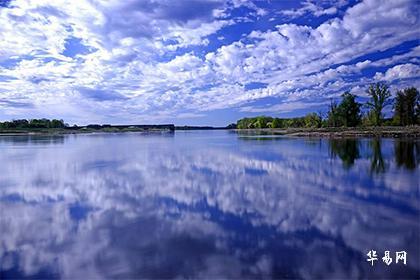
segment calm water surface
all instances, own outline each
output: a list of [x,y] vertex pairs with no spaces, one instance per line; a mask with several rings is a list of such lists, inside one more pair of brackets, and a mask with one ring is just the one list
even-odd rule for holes
[[[0,137],[0,278],[157,278],[344,278],[393,277],[420,278],[420,141],[381,139],[340,140],[242,136],[229,131],[194,131],[177,133],[76,135],[57,137]],[[407,251],[407,265],[395,264],[395,251]],[[366,261],[368,250],[377,250],[378,258],[373,267]],[[391,251],[392,263],[388,267],[381,259],[385,250]]]

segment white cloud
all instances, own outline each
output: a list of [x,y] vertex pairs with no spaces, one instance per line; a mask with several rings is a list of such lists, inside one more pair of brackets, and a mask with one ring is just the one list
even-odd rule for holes
[[266,106],[258,108],[246,106],[242,107],[240,111],[245,112],[259,113],[270,112],[279,112],[284,113],[291,112],[297,110],[306,109],[328,104],[329,102],[326,101],[322,102],[313,102],[309,103],[307,102],[298,101],[294,102],[291,102],[283,103],[271,106]]
[[401,79],[412,78],[420,78],[420,66],[408,63],[406,64],[397,65],[389,69],[384,73],[386,74],[379,73],[379,72],[375,74],[375,79],[379,80],[392,81]]
[[307,0],[302,3],[302,7],[296,9],[282,10],[278,13],[292,18],[296,18],[304,15],[309,13],[317,17],[324,15],[333,15],[338,12],[338,8],[347,4],[346,0],[331,1],[327,1],[326,5],[319,1],[315,1]]
[[[109,122],[115,115],[121,120],[146,121],[151,112],[155,117],[170,120],[186,110],[196,113],[241,105],[248,101],[270,96],[282,97],[288,103],[311,97],[320,99],[327,98],[353,86],[362,86],[370,81],[362,77],[357,81],[350,80],[351,76],[370,67],[393,67],[398,64],[418,64],[418,47],[408,52],[376,60],[370,58],[355,62],[351,60],[378,51],[383,51],[418,37],[418,17],[413,1],[387,1],[378,6],[376,2],[365,1],[348,8],[343,17],[333,18],[315,27],[295,24],[282,24],[265,31],[256,29],[242,37],[238,34],[238,40],[221,46],[215,38],[230,38],[219,31],[226,27],[240,23],[239,17],[228,17],[235,7],[244,6],[258,14],[258,5],[245,1],[224,2],[209,0],[201,0],[172,4],[166,1],[81,1],[76,5],[69,5],[64,1],[32,1],[15,0],[10,8],[0,8],[0,62],[17,61],[14,65],[0,68],[0,86],[0,97],[34,105],[27,108],[9,108],[1,117],[6,119],[26,111],[30,115],[41,115],[54,111],[51,104],[62,104],[63,118],[76,122],[75,116],[85,115],[98,121]],[[61,55],[69,38],[81,38],[80,43],[90,51],[72,57]],[[107,98],[83,99],[77,90],[81,88],[93,89],[124,97],[117,101]],[[345,3],[322,2],[323,11],[313,8],[317,3],[305,2],[311,13],[334,13],[332,7],[342,7]],[[246,90],[244,85],[250,82],[267,83],[266,89]],[[0,106],[11,107],[3,102]],[[390,72],[387,77],[396,76]]]
[[[367,21],[356,26],[351,24],[356,22],[359,15],[358,11],[366,6],[365,2],[358,4],[347,11],[344,20],[334,19],[324,23],[315,28],[291,24],[285,24],[277,26],[277,30],[264,32],[254,31],[249,35],[250,39],[257,40],[255,44],[235,43],[221,48],[215,53],[207,56],[208,60],[215,64],[218,71],[228,76],[230,80],[238,81],[255,80],[269,83],[272,94],[279,96],[287,96],[286,102],[290,101],[290,95],[305,97],[310,96],[316,97],[324,91],[324,96],[354,86],[362,85],[371,82],[364,79],[354,82],[345,82],[343,78],[359,72],[370,65],[375,66],[375,62],[365,60],[352,65],[343,65],[333,69],[328,69],[329,66],[344,63],[363,55],[373,52],[387,49],[407,40],[411,40],[416,37],[417,31],[411,27],[417,24],[416,14],[407,2],[401,2],[397,4],[382,4],[380,10],[365,11],[375,16],[367,17]],[[394,25],[391,29],[386,25],[382,25],[382,18],[386,17],[388,9],[395,9],[401,12],[394,12],[402,16],[407,13],[410,20],[399,20],[391,21]],[[389,64],[402,59],[407,59],[406,55],[392,57],[393,61],[383,61],[379,63]],[[252,97],[257,99],[266,96],[267,91],[258,91],[259,95]],[[297,90],[295,89],[313,88],[305,90]],[[398,28],[400,32],[395,32]]]
[[381,2],[374,0],[366,0],[351,8],[347,11],[343,19],[343,24],[345,28],[351,32],[354,37],[365,36],[367,35],[372,36],[383,37],[391,35],[404,35],[407,33],[418,37],[418,32],[409,27],[418,27],[418,14],[416,13],[418,3],[408,0],[402,0]]

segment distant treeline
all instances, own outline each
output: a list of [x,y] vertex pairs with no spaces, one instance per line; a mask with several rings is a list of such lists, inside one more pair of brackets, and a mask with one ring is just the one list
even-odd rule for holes
[[[260,116],[251,118],[245,118],[238,120],[236,126],[238,129],[261,128],[278,128],[301,127],[315,128],[326,127],[344,127],[393,125],[398,126],[402,126],[420,124],[420,95],[418,90],[414,87],[412,87],[397,91],[395,100],[391,100],[391,94],[387,85],[383,83],[377,83],[369,86],[367,92],[370,98],[368,102],[362,104],[356,101],[356,96],[348,92],[343,93],[341,102],[337,103],[332,100],[327,113],[310,113],[303,117],[291,118],[276,118],[264,116]],[[393,104],[394,114],[392,118],[385,119],[382,112],[385,107]],[[366,112],[362,112],[362,107],[368,108]]]
[[30,119],[32,120],[21,119],[10,121],[0,122],[0,129],[26,129],[47,128],[63,128],[67,127],[63,120],[59,120],[55,119],[51,120],[43,118],[44,119]]
[[37,131],[39,130],[43,131],[53,129],[51,130],[56,130],[56,129],[76,132],[77,131],[97,131],[112,132],[127,131],[160,130],[168,130],[172,131],[175,130],[175,126],[172,124],[150,125],[129,125],[91,124],[84,126],[78,126],[76,125],[70,126],[62,120],[53,119],[51,120],[43,118],[44,119],[29,119],[31,120],[22,119],[14,120],[10,121],[0,122],[0,130],[3,130],[7,132],[12,131],[29,131],[33,130]]

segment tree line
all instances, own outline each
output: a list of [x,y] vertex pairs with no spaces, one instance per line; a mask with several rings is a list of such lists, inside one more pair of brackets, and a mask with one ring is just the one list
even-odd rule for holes
[[[316,113],[310,113],[303,117],[291,118],[276,118],[264,116],[260,116],[251,118],[245,118],[238,120],[236,126],[238,129],[259,128],[278,128],[301,127],[315,128],[326,127],[344,127],[394,125],[397,126],[420,125],[420,95],[418,90],[414,86],[397,91],[395,99],[391,100],[391,93],[388,86],[383,83],[377,83],[369,86],[367,92],[369,99],[364,105],[356,101],[356,96],[347,91],[342,94],[340,104],[332,100],[330,104],[326,115],[320,112]],[[394,114],[392,118],[385,119],[383,113],[383,109],[393,104]],[[363,107],[367,109],[367,112],[362,112]]]
[[24,129],[45,128],[64,128],[67,126],[64,122],[63,120],[53,119],[51,120],[43,118],[44,119],[29,119],[31,120],[22,119],[14,120],[10,121],[0,122],[0,129]]

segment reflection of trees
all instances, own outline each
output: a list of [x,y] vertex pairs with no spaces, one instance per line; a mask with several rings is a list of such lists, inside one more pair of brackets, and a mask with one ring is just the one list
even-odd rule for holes
[[398,167],[404,167],[408,169],[415,169],[419,160],[420,160],[420,143],[416,141],[416,142],[412,140],[397,140],[394,145],[395,153],[395,160]]
[[385,172],[386,168],[381,149],[381,140],[377,138],[374,138],[370,143],[371,149],[372,147],[371,167],[370,169],[371,173],[381,173]]
[[360,157],[359,147],[359,143],[357,139],[331,139],[329,143],[331,156],[332,155],[334,157],[338,156],[342,161],[345,168],[350,168],[353,164],[354,166],[354,161]]
[[24,145],[35,145],[39,144],[43,145],[50,144],[63,144],[65,141],[65,136],[61,135],[13,135],[9,136],[4,136],[0,137],[0,143],[7,143]]
[[265,136],[263,135],[259,137],[257,136],[248,136],[242,137],[244,136],[239,136],[238,139],[246,141],[269,141],[284,140],[284,138],[277,136],[271,136],[269,135]]

